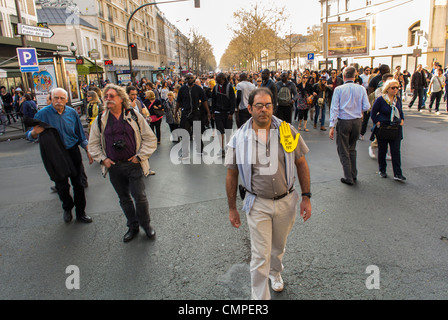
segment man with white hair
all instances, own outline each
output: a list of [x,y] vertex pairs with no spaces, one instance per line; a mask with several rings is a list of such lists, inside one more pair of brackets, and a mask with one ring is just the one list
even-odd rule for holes
[[[55,183],[59,197],[62,202],[63,214],[63,218],[66,223],[72,221],[72,209],[75,208],[77,221],[85,223],[91,223],[92,219],[85,214],[86,201],[82,174],[83,170],[82,157],[78,145],[85,149],[90,163],[94,162],[88,151],[88,142],[85,136],[82,124],[76,111],[71,107],[66,105],[68,98],[67,91],[61,88],[54,88],[51,93],[51,104],[38,111],[33,120],[29,124],[35,127],[27,132],[27,138],[32,141],[36,140],[39,136],[41,154],[44,165],[50,177]],[[74,197],[71,196],[70,190],[69,177],[73,187]]]

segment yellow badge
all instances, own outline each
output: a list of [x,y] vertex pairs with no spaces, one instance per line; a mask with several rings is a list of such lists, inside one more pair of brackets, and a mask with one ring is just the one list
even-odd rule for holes
[[290,153],[294,151],[298,144],[300,133],[297,133],[295,140],[293,137],[290,126],[287,122],[283,121],[281,125],[280,126],[280,142],[282,145],[285,151]]

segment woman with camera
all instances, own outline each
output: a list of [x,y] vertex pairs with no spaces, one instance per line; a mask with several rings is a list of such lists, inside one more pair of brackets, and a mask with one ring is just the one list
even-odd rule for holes
[[386,156],[388,145],[389,145],[391,153],[393,170],[394,174],[394,179],[398,181],[403,181],[407,179],[402,175],[401,162],[401,141],[403,138],[403,132],[402,127],[404,123],[404,119],[401,100],[398,96],[398,92],[400,88],[400,83],[396,80],[389,80],[382,86],[382,96],[376,99],[371,111],[371,118],[376,126],[374,130],[378,143],[378,153],[379,175],[384,178],[387,178],[386,169]]

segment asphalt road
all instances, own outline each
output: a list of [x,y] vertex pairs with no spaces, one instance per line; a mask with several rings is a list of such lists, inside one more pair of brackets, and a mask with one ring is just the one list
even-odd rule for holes
[[[157,233],[156,240],[148,240],[142,232],[131,243],[122,243],[122,237],[128,228],[109,180],[101,177],[99,164],[88,165],[84,160],[89,181],[87,192],[87,212],[95,221],[87,226],[76,222],[63,223],[61,204],[56,194],[50,192],[51,183],[43,167],[39,152],[39,145],[22,140],[0,142],[0,300],[27,299],[88,300],[92,299],[155,300],[250,300],[250,242],[246,220],[242,212],[242,227],[237,230],[230,225],[225,190],[225,167],[218,164],[173,165],[169,157],[173,144],[169,141],[168,127],[164,122],[161,145],[151,159],[151,168],[158,173],[145,179],[150,202],[152,223]],[[307,159],[311,170],[313,215],[305,224],[297,219],[289,238],[284,261],[285,291],[271,294],[273,300],[351,300],[355,299],[368,300],[448,299],[448,207],[446,197],[448,188],[447,113],[439,116],[405,108],[406,125],[402,151],[403,174],[409,179],[404,183],[378,177],[378,163],[368,157],[369,140],[358,141],[358,184],[352,187],[341,184],[342,171],[334,142],[329,140],[327,132],[312,129],[302,134],[310,149]],[[75,274],[70,266],[79,271],[79,289],[68,289]],[[380,288],[368,289],[366,283],[373,274]],[[366,272],[373,265],[377,273]],[[387,171],[392,177],[391,162]]]

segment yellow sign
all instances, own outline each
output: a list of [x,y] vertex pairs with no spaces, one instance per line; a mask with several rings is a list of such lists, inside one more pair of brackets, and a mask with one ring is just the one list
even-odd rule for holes
[[286,152],[292,152],[296,149],[300,135],[298,132],[294,140],[290,126],[287,122],[283,121],[281,125],[280,126],[280,142]]

